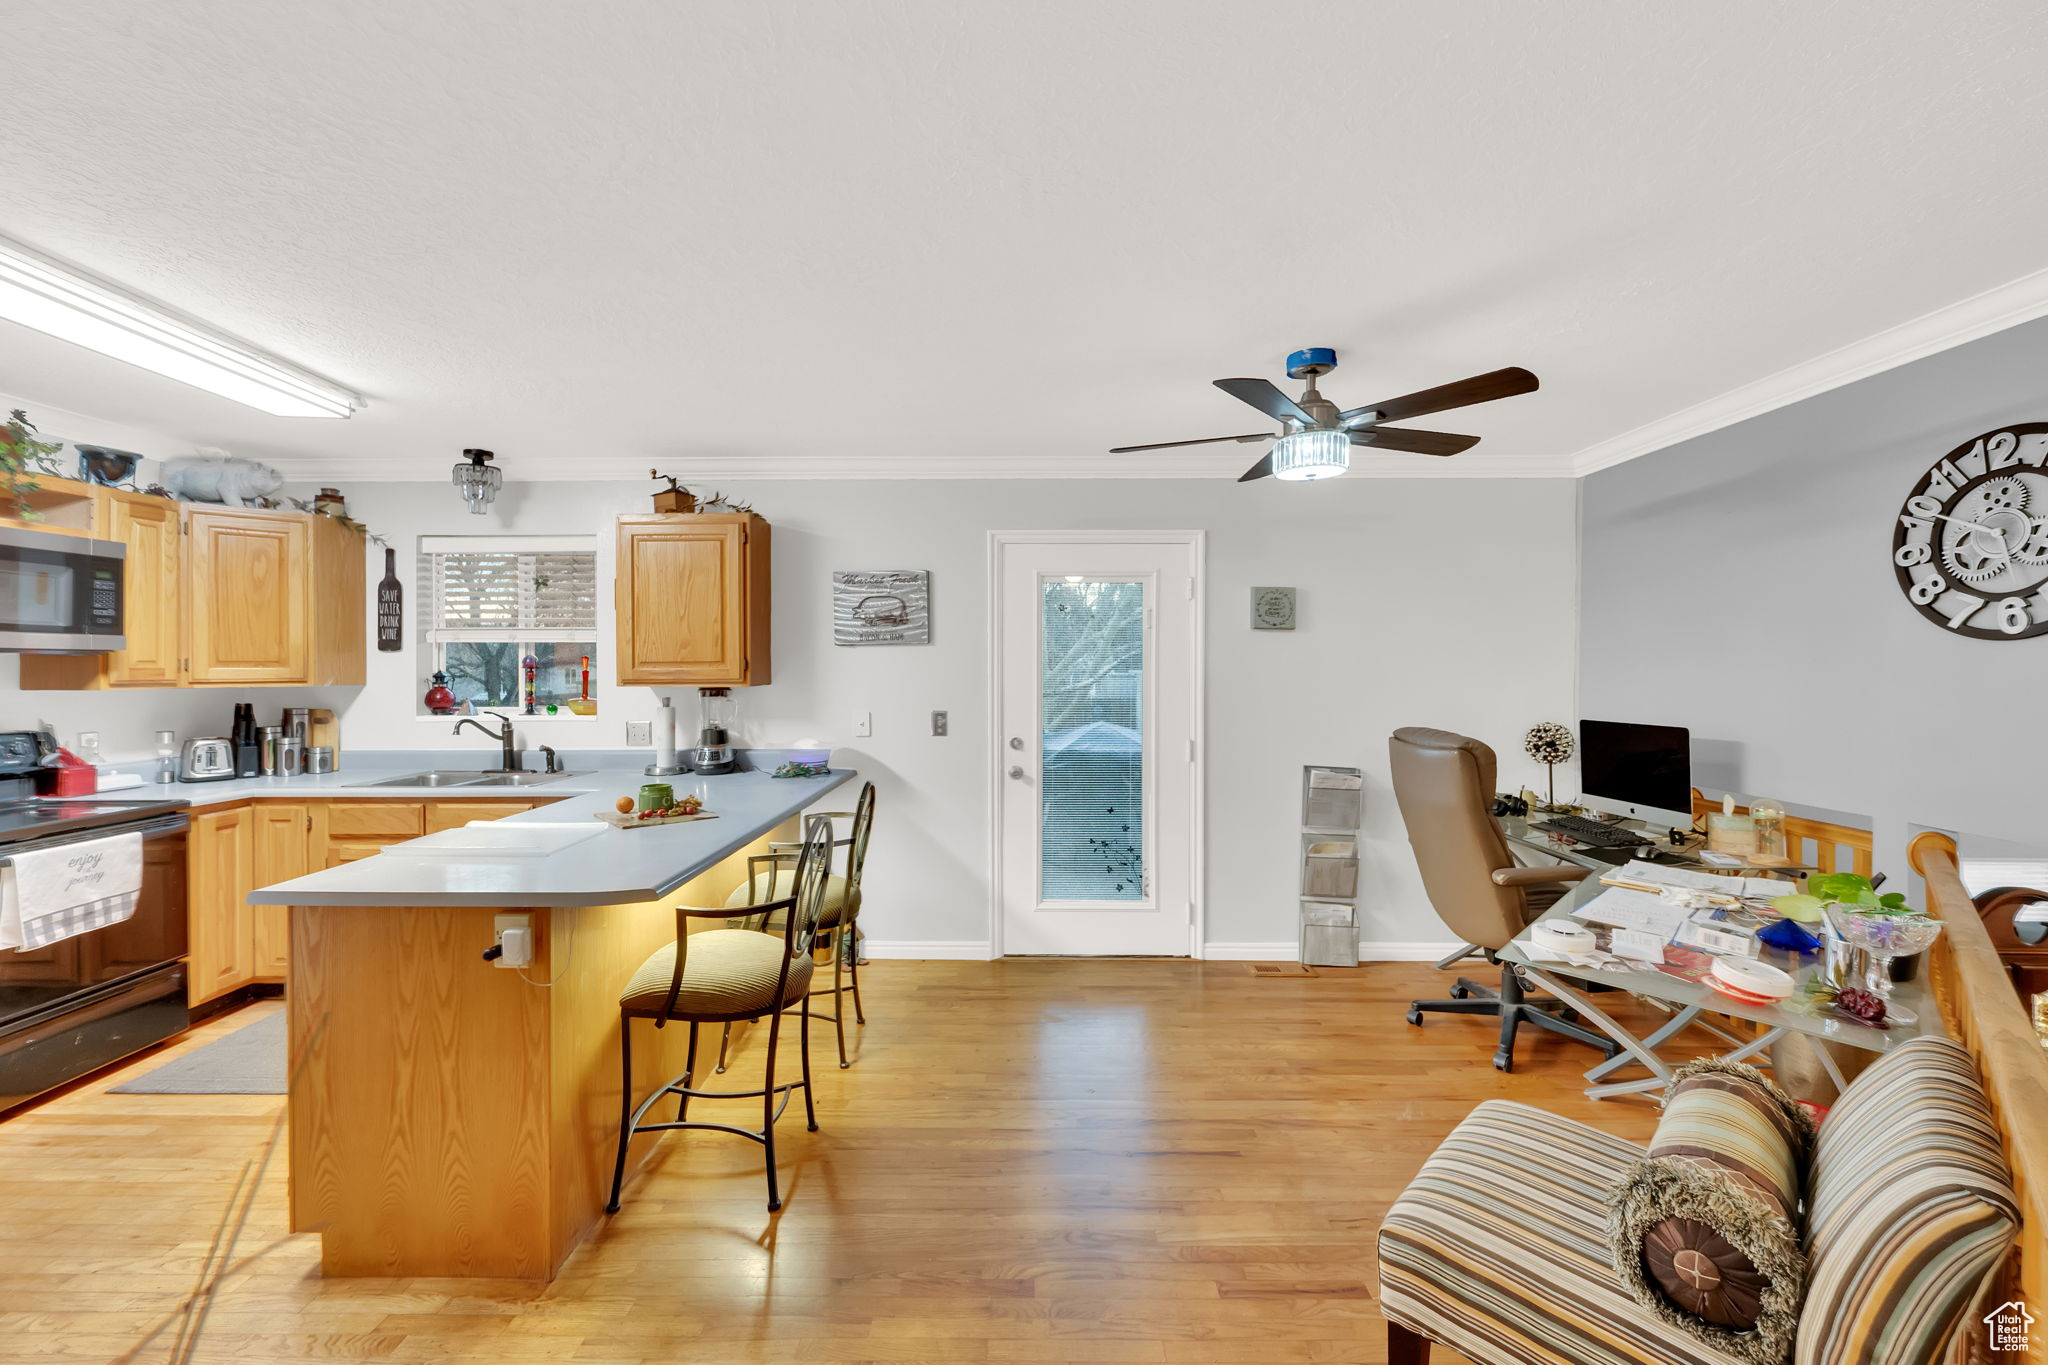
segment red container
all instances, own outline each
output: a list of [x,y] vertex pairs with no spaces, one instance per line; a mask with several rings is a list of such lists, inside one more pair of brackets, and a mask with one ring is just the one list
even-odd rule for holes
[[70,750],[60,747],[57,752],[57,765],[39,770],[37,785],[39,794],[48,796],[73,797],[95,795],[97,790],[97,769],[76,757]]

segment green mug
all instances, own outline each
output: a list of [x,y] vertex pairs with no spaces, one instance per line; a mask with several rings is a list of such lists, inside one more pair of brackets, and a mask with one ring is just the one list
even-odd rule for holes
[[666,808],[675,804],[675,799],[672,785],[668,783],[647,783],[639,789],[637,800],[637,810],[641,812]]

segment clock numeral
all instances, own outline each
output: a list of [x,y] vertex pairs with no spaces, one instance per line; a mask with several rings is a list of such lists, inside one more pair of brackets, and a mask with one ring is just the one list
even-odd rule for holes
[[1976,611],[1985,604],[1985,599],[1968,593],[1958,591],[1954,595],[1952,605],[1947,617],[1946,624],[1952,629],[1960,629]]
[[1938,575],[1930,574],[1915,581],[1909,591],[1909,597],[1915,604],[1924,606],[1932,604],[1945,589],[1945,583]]
[[1928,563],[1931,557],[1931,549],[1927,542],[1911,542],[1900,547],[1894,554],[1895,564],[1904,567],[1913,567]]
[[2006,468],[2019,462],[2017,452],[2018,440],[2015,434],[2009,431],[1998,433],[1991,438],[1988,444],[1989,468],[1993,470]]
[[1923,518],[1932,518],[1940,514],[1942,505],[1936,498],[1922,494],[1908,498],[1906,506],[1910,511]]
[[2025,600],[2015,596],[2002,599],[1994,605],[1998,615],[1997,626],[2000,631],[2009,635],[2023,634],[2032,624]]
[[1910,532],[1925,532],[1931,537],[1933,533],[1932,522],[1918,517],[1902,515],[1899,519],[1901,526]]

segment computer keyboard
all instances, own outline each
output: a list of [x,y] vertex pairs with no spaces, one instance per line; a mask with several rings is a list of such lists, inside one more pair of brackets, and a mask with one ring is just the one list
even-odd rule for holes
[[1657,836],[1646,831],[1628,830],[1582,816],[1565,815],[1532,822],[1532,828],[1564,835],[1580,842],[1602,847],[1627,847],[1662,842]]

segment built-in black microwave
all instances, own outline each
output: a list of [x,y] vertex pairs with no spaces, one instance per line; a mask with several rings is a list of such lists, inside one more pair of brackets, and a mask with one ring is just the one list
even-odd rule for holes
[[46,530],[0,527],[0,653],[102,653],[124,648],[124,544]]

